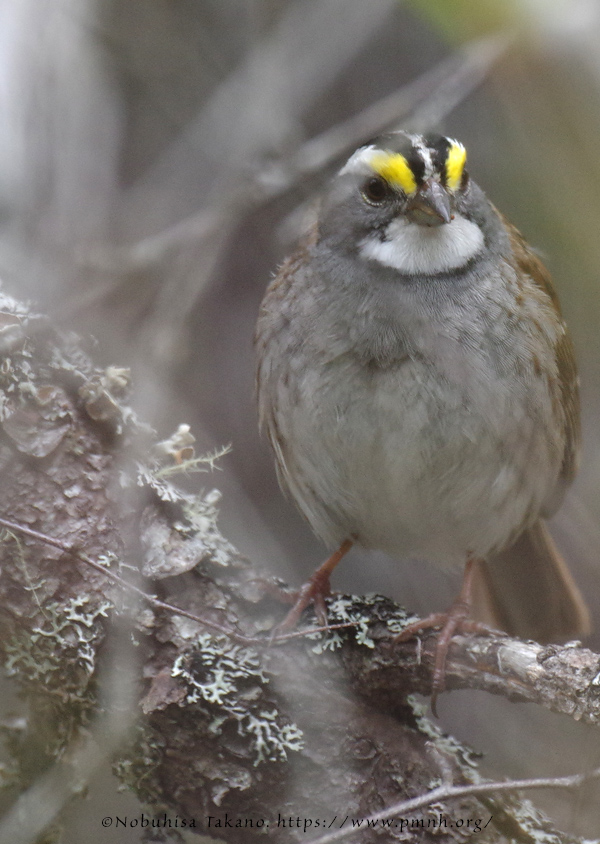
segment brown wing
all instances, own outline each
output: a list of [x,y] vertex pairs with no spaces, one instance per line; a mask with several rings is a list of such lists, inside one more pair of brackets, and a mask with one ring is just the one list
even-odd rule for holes
[[564,332],[556,343],[555,350],[559,387],[558,399],[563,410],[565,430],[565,448],[562,467],[558,482],[558,488],[548,512],[542,515],[550,516],[559,505],[566,489],[573,482],[579,463],[580,439],[580,414],[579,385],[574,348],[565,323],[562,318],[559,301],[548,271],[540,259],[527,244],[518,230],[504,217],[500,215],[510,235],[515,259],[515,269],[529,276],[536,285],[550,300],[561,322]]

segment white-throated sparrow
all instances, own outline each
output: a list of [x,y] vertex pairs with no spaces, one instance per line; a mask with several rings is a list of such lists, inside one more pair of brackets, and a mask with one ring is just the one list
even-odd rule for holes
[[465,171],[465,148],[446,137],[411,135],[398,132],[358,149],[334,179],[323,197],[316,226],[305,244],[283,264],[264,297],[257,326],[259,414],[275,453],[279,477],[318,536],[336,551],[302,590],[284,625],[290,627],[311,599],[319,609],[329,586],[329,574],[353,542],[400,557],[422,558],[446,567],[462,567],[468,559],[464,599],[473,577],[496,624],[513,634],[549,641],[583,634],[589,629],[588,612],[542,521],[556,510],[576,471],[579,436],[578,382],[572,345],[547,271],[516,230],[498,212]]

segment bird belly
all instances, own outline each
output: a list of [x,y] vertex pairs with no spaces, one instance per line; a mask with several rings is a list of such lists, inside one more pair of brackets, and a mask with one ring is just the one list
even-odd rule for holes
[[293,473],[304,480],[288,484],[316,533],[332,546],[352,534],[365,547],[382,550],[394,556],[423,558],[447,566],[462,565],[467,554],[483,556],[502,548],[538,517],[548,490],[558,475],[563,444],[544,432],[556,427],[543,422],[552,411],[550,397],[532,388],[515,389],[513,381],[504,385],[485,376],[479,383],[453,384],[417,361],[409,361],[401,366],[370,373],[368,378],[343,370],[312,389],[311,409],[297,405],[294,426],[295,453],[290,455]]

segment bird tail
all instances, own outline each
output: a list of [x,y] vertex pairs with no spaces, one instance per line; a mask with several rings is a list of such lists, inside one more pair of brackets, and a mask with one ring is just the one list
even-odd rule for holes
[[540,520],[521,535],[510,548],[480,564],[475,573],[473,588],[474,618],[517,637],[535,640],[542,643],[563,641],[588,635],[591,630],[590,615],[586,604],[567,567],[544,524]]

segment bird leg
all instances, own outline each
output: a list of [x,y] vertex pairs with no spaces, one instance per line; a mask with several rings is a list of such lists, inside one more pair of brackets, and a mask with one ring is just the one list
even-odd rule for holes
[[440,631],[436,645],[432,683],[431,706],[433,714],[437,717],[437,696],[445,689],[445,677],[447,657],[451,641],[455,633],[489,632],[490,628],[480,623],[469,619],[472,606],[472,586],[475,568],[478,560],[470,556],[466,562],[461,589],[457,597],[446,613],[434,613],[408,626],[395,638],[394,642],[405,641],[426,630],[439,629]]
[[353,544],[352,540],[345,540],[335,552],[317,569],[306,583],[295,594],[295,602],[285,618],[274,630],[274,639],[279,634],[289,631],[296,626],[304,609],[312,602],[314,606],[319,626],[327,626],[327,613],[324,599],[331,594],[330,577],[333,571],[345,554],[349,551]]

